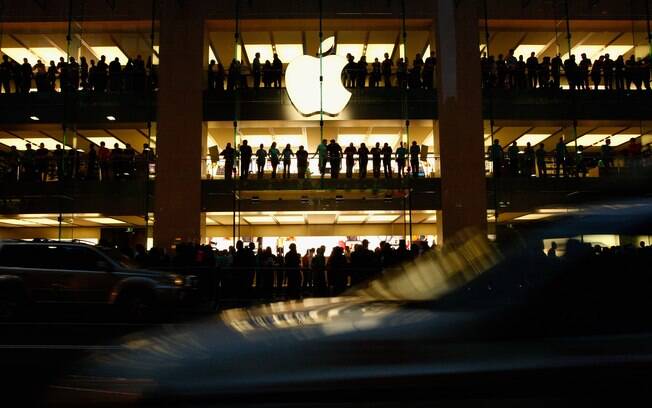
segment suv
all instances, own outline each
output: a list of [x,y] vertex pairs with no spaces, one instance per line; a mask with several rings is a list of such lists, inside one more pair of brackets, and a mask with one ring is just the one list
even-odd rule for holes
[[184,298],[194,279],[169,273],[136,269],[127,263],[117,250],[77,243],[6,241],[0,241],[0,319],[6,319],[14,316],[30,303],[88,303],[117,305],[129,318],[138,320],[150,318],[156,312],[158,307],[171,306]]

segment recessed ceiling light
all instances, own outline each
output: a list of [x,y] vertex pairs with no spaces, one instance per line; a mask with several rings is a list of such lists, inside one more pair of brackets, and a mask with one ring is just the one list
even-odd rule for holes
[[553,214],[536,214],[532,213],[515,218],[515,220],[521,221],[530,220],[538,220],[546,218],[551,216]]
[[106,119],[110,121],[114,121],[117,119],[113,116],[109,115],[110,116],[106,116]]
[[35,116],[30,116],[30,119],[34,121],[39,121],[40,119],[39,117]]

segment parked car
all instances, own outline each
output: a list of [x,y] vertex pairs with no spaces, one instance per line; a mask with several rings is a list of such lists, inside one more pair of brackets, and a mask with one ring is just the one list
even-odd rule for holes
[[14,317],[31,304],[38,303],[107,304],[116,306],[129,318],[139,320],[148,318],[164,308],[172,306],[182,300],[193,289],[194,281],[193,277],[155,271],[137,269],[120,256],[119,252],[113,249],[79,243],[7,241],[0,241],[0,318],[8,319]]

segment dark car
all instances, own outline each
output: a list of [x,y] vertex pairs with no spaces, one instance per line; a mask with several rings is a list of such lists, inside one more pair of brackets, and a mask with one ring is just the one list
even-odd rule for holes
[[39,303],[103,304],[116,305],[131,319],[145,319],[161,308],[174,305],[184,297],[190,289],[192,278],[174,274],[155,271],[137,269],[123,260],[118,252],[110,248],[99,247],[80,243],[0,241],[0,318],[12,318],[30,304]]

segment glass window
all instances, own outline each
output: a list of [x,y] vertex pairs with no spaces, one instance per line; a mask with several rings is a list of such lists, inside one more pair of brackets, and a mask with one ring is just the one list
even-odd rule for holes
[[58,263],[56,251],[58,247],[54,246],[21,244],[5,244],[0,251],[0,265],[12,267],[35,268],[54,269],[58,269]]
[[59,268],[67,270],[94,270],[92,271],[102,270],[101,262],[107,263],[107,261],[100,255],[89,248],[74,246],[60,246],[58,248]]

